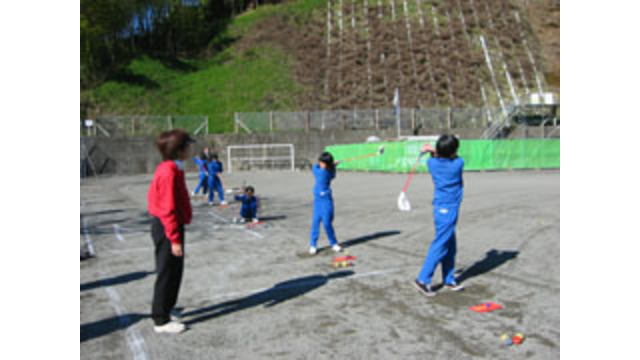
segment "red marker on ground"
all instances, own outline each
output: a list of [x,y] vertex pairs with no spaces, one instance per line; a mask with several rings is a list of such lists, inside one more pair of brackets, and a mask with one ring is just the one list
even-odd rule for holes
[[469,309],[475,312],[483,313],[490,312],[504,308],[503,307],[503,306],[499,304],[498,304],[491,301],[488,302],[470,307]]

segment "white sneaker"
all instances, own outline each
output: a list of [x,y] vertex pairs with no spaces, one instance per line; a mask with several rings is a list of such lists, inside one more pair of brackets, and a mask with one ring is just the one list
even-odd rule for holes
[[255,218],[251,221],[254,223],[258,223],[259,222],[258,218]]
[[193,191],[191,194],[192,197],[195,197],[196,195],[195,191],[194,193]]
[[342,247],[338,244],[332,246],[332,250],[335,252],[339,252],[342,251]]
[[214,203],[213,202],[209,202],[209,204],[210,206],[214,206]]
[[219,204],[222,205],[227,205],[228,204],[227,201],[223,201]]
[[183,324],[179,322],[173,321],[172,321],[160,326],[154,326],[154,331],[157,333],[161,333],[178,334],[183,332],[186,330],[186,326]]
[[317,252],[317,248],[313,247],[311,247],[309,251],[310,256],[311,255],[315,255]]

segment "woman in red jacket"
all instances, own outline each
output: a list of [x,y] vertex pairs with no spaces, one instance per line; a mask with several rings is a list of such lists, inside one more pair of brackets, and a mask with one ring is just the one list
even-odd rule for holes
[[151,234],[155,245],[156,271],[157,275],[154,290],[152,309],[152,317],[155,325],[154,330],[159,333],[181,333],[186,329],[185,325],[177,321],[171,319],[171,312],[176,304],[182,278],[184,258],[184,225],[191,222],[192,210],[184,176],[184,161],[190,158],[191,144],[194,140],[183,130],[176,129],[171,131],[164,132],[156,139],[156,145],[163,159],[156,169],[148,194],[148,210],[152,218]]

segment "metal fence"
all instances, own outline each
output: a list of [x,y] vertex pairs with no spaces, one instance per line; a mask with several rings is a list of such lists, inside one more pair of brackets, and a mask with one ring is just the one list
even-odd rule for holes
[[[396,114],[393,109],[378,109],[374,110],[344,110],[322,111],[292,112],[253,112],[235,113],[235,133],[244,132],[311,131],[352,130],[378,130],[395,129],[399,126]],[[440,108],[436,109],[401,109],[400,114],[400,130],[415,130],[420,128],[431,129],[476,128],[487,128],[499,113],[499,108]]]
[[208,116],[173,115],[165,116],[119,116],[101,116],[95,119],[81,121],[81,135],[86,136],[95,136],[118,137],[156,135],[160,132],[177,128],[183,129],[195,135],[209,133],[209,125]]

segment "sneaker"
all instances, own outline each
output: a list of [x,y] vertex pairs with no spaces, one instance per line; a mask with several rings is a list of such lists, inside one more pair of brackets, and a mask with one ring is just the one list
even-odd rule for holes
[[259,222],[258,218],[255,218],[251,221],[254,223],[258,223]]
[[339,252],[342,251],[342,247],[338,244],[332,246],[332,250],[335,252]]
[[309,251],[310,256],[311,255],[315,255],[317,252],[317,248],[315,247],[311,247]]
[[191,195],[193,197],[195,197],[197,194],[194,192],[192,192]]
[[445,284],[445,287],[451,291],[458,292],[458,291],[462,291],[464,290],[464,286],[454,282],[454,283],[449,284]]
[[243,224],[247,221],[246,220],[243,216],[242,218],[240,218],[239,222]]
[[214,206],[214,203],[213,202],[209,202],[209,204],[210,206]]
[[221,201],[220,204],[222,206],[229,204],[226,202],[228,201]]
[[427,285],[422,283],[415,279],[414,284],[414,285],[418,291],[427,297],[432,297],[436,296],[436,292],[432,289],[430,285]]
[[171,321],[161,326],[154,326],[154,331],[157,333],[161,333],[178,334],[183,332],[186,330],[186,326],[183,324],[179,322],[175,321]]

